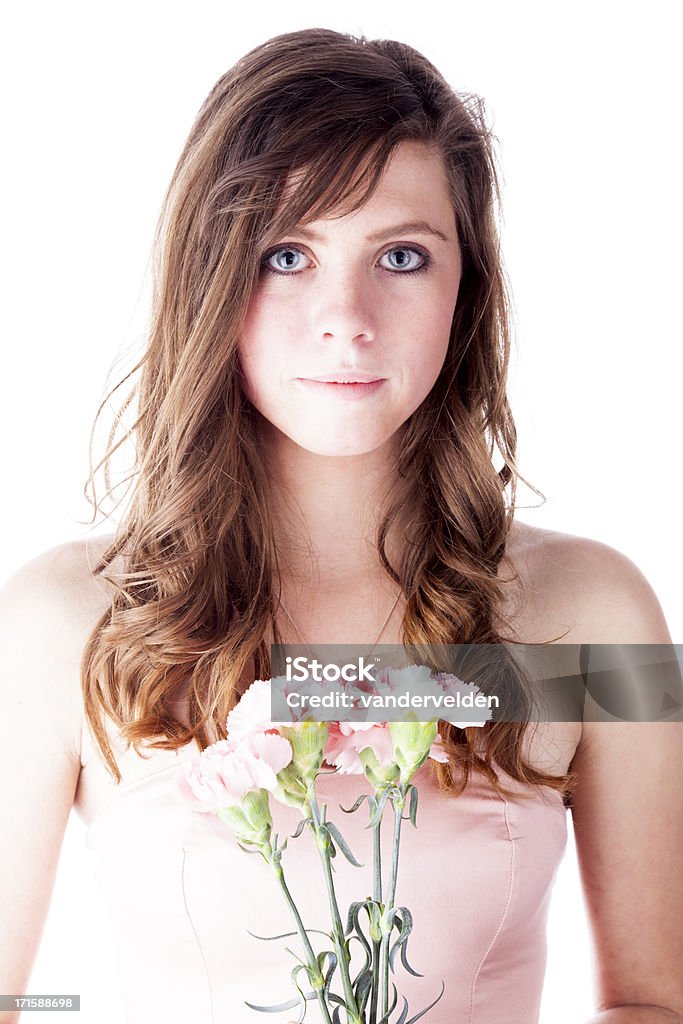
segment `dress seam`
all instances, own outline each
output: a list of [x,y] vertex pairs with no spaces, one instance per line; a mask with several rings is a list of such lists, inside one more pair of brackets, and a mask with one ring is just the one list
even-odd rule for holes
[[512,899],[516,854],[516,845],[511,831],[508,813],[509,806],[507,801],[502,795],[497,794],[498,798],[504,803],[503,813],[507,835],[510,846],[508,886],[506,902],[499,922],[489,944],[476,969],[472,982],[470,996],[470,1003],[468,1017],[468,1024],[474,1024],[473,1019],[475,992],[480,973],[500,934],[508,914]]
[[191,927],[200,956],[206,977],[209,999],[211,1024],[214,1024],[214,1009],[213,990],[211,982],[211,978],[207,962],[194,922],[189,911],[185,881],[185,872],[186,850],[184,843],[182,850],[181,881],[184,908],[187,919]]

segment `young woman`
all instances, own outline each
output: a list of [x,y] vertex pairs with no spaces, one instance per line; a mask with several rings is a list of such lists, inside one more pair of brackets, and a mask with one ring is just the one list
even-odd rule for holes
[[[287,929],[258,865],[227,840],[224,825],[179,805],[172,782],[180,763],[223,734],[227,712],[253,678],[268,678],[271,640],[299,643],[670,643],[664,616],[647,582],[629,560],[605,544],[527,527],[515,520],[515,432],[506,396],[508,310],[495,226],[496,178],[490,138],[479,100],[455,95],[432,65],[409,46],[313,30],[276,37],[247,55],[217,83],[202,106],[174,174],[160,221],[153,318],[134,393],[136,462],[130,501],[113,536],[57,547],[20,570],[5,588],[2,620],[4,660],[0,756],[4,837],[1,853],[0,992],[25,991],[45,917],[64,828],[72,805],[86,821],[117,929],[128,1022],[257,1020],[243,1002],[285,999],[282,949],[247,936]],[[422,770],[419,828],[405,832],[401,894],[416,916],[411,958],[426,978],[401,977],[401,986],[416,1011],[445,983],[445,995],[426,1018],[436,1024],[530,1024],[537,1021],[545,960],[545,923],[551,886],[565,843],[565,809],[571,807],[596,955],[597,1024],[662,1024],[683,1021],[682,743],[679,725],[588,722],[486,725],[482,751],[472,731],[441,725],[451,762]],[[300,845],[291,859],[291,881],[307,921],[316,921],[312,858]],[[358,814],[345,820],[350,844],[365,842]],[[357,895],[353,873],[339,873],[340,894]],[[326,779],[331,799],[343,802],[346,782]],[[2,1024],[18,1014],[0,1010]]]

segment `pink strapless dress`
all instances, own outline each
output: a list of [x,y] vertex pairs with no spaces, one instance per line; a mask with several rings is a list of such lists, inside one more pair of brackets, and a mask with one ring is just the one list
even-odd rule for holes
[[[278,1003],[295,995],[289,976],[295,962],[283,946],[299,951],[298,938],[265,943],[247,934],[274,935],[294,930],[293,920],[268,866],[259,855],[242,852],[227,826],[215,816],[190,810],[176,794],[174,778],[183,760],[198,753],[194,744],[176,752],[152,750],[147,761],[130,750],[117,756],[124,782],[115,787],[84,724],[83,770],[75,807],[89,825],[86,842],[96,856],[96,870],[109,902],[116,936],[126,1024],[250,1024],[297,1019],[297,1010],[264,1015],[246,1007],[245,1000],[261,1005]],[[537,1024],[546,962],[546,921],[553,882],[566,845],[566,817],[561,795],[549,788],[530,790],[502,775],[510,788],[533,796],[524,800],[503,799],[482,777],[474,776],[463,795],[455,799],[440,792],[427,761],[415,778],[420,791],[416,826],[403,822],[396,904],[409,906],[415,922],[408,946],[408,962],[425,977],[412,977],[397,960],[394,980],[415,1014],[433,1000],[445,982],[444,996],[423,1019],[428,1024]],[[350,901],[372,894],[372,843],[366,802],[350,816],[338,810],[370,787],[361,776],[331,776],[320,781],[319,793],[363,868],[353,867],[339,852],[335,861],[337,893],[343,917]],[[287,881],[307,928],[330,929],[322,873],[310,834],[289,841],[283,860]],[[299,812],[271,801],[276,832],[292,834],[300,819]],[[383,829],[384,865],[389,863],[393,812],[389,807]],[[317,1024],[322,1020],[316,1001],[308,1004],[305,1021]],[[330,941],[313,933],[313,949],[330,948]]]

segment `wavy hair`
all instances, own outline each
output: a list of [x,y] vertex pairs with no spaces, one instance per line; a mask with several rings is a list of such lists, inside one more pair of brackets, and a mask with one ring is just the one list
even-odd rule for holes
[[[108,715],[128,744],[174,749],[196,739],[201,749],[225,733],[226,715],[250,681],[271,675],[268,630],[279,636],[272,616],[278,569],[265,468],[253,411],[240,386],[237,344],[265,250],[301,222],[359,209],[372,195],[398,143],[421,140],[442,154],[458,226],[462,275],[445,364],[430,394],[405,424],[394,485],[375,539],[382,565],[406,596],[402,633],[404,644],[505,644],[500,608],[506,584],[499,571],[512,521],[517,477],[515,428],[505,391],[510,343],[509,306],[495,218],[499,192],[491,134],[480,97],[455,93],[425,56],[405,44],[313,29],[279,35],[249,52],[214,85],[199,111],[171,179],[155,233],[152,307],[145,353],[132,372],[133,385],[122,407],[135,409],[135,421],[118,441],[116,423],[101,462],[89,474],[96,516],[95,472],[103,467],[108,486],[111,458],[126,438],[133,439],[135,454],[130,500],[111,543],[93,570],[114,584],[114,598],[89,638],[83,657],[82,678],[86,716],[114,779],[121,780],[104,723]],[[434,765],[440,785],[457,796],[473,769],[506,794],[494,765],[523,782],[569,792],[573,776],[550,776],[529,765],[522,751],[527,721],[487,723],[482,748],[472,731],[440,723],[451,763]],[[391,565],[384,547],[391,524],[406,507],[414,510],[400,565]],[[524,678],[510,663],[512,685],[526,710]],[[172,712],[177,697],[186,703],[185,723]]]

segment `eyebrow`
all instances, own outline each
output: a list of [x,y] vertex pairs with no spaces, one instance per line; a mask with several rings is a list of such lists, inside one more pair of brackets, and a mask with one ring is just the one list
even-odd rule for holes
[[[367,236],[366,240],[371,243],[379,242],[386,238],[403,234],[418,233],[431,235],[445,242],[451,241],[444,233],[424,220],[415,220],[401,223],[382,229]],[[291,234],[297,234],[312,241],[320,242],[324,240],[322,236],[309,228],[301,226],[294,228]]]

